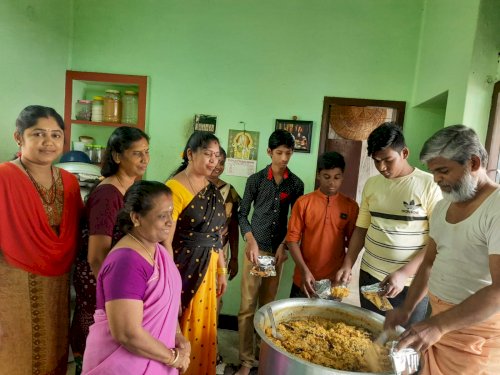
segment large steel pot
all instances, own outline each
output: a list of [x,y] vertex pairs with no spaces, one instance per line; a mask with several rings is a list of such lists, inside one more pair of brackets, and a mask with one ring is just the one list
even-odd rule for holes
[[[271,325],[266,309],[271,306],[277,326],[280,322],[303,317],[316,316],[340,321],[363,328],[373,333],[375,337],[382,332],[384,317],[371,311],[343,303],[318,299],[294,298],[275,301],[260,308],[254,316],[254,326],[261,340],[259,363],[259,375],[315,375],[350,374],[357,375],[374,373],[363,373],[337,370],[314,364],[294,356],[273,344],[271,340],[265,335],[265,329]],[[402,333],[403,327],[398,327],[396,334]]]

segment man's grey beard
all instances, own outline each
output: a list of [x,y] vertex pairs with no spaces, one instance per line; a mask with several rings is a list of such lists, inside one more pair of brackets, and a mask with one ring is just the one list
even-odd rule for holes
[[469,171],[466,171],[464,175],[457,184],[454,185],[449,193],[442,191],[443,198],[452,203],[468,201],[474,197],[477,191],[478,179],[473,177]]

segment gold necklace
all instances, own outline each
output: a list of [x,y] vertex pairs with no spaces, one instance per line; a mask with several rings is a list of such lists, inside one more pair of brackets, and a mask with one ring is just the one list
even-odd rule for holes
[[[27,174],[34,186],[43,202],[47,205],[52,205],[55,201],[57,194],[57,187],[54,175],[53,167],[51,164],[51,171],[52,183],[51,188],[47,189],[37,182],[30,172],[26,165],[22,162],[22,158],[20,156],[19,161],[21,165]],[[48,199],[46,199],[42,191],[45,190],[48,192]]]
[[205,195],[208,185],[204,187],[203,192],[200,191],[202,190],[196,191],[194,188],[192,184],[188,174],[186,170],[184,170],[185,175],[192,190],[194,195],[199,194],[204,200],[205,196]]
[[130,233],[127,234],[140,245],[146,252],[148,256],[149,256],[153,263],[153,267],[157,266],[154,258],[143,243],[138,239]]

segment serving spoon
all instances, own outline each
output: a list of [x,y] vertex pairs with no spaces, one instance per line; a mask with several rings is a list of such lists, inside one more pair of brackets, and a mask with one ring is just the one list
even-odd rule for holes
[[271,306],[270,305],[267,309],[267,311],[269,318],[271,326],[271,332],[273,337],[279,340],[283,340],[284,338],[277,330],[277,329],[273,313]]

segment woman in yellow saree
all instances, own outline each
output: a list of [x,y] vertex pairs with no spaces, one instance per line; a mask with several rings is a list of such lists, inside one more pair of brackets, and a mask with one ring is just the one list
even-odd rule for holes
[[201,375],[215,375],[217,348],[217,297],[224,293],[227,285],[227,271],[222,250],[222,233],[226,220],[223,199],[215,185],[206,180],[219,162],[219,140],[210,132],[194,132],[189,139],[183,153],[183,163],[166,183],[173,193],[175,229],[166,248],[171,251],[182,278],[181,306],[182,310],[180,325],[183,335],[191,342],[191,362],[186,374]]

